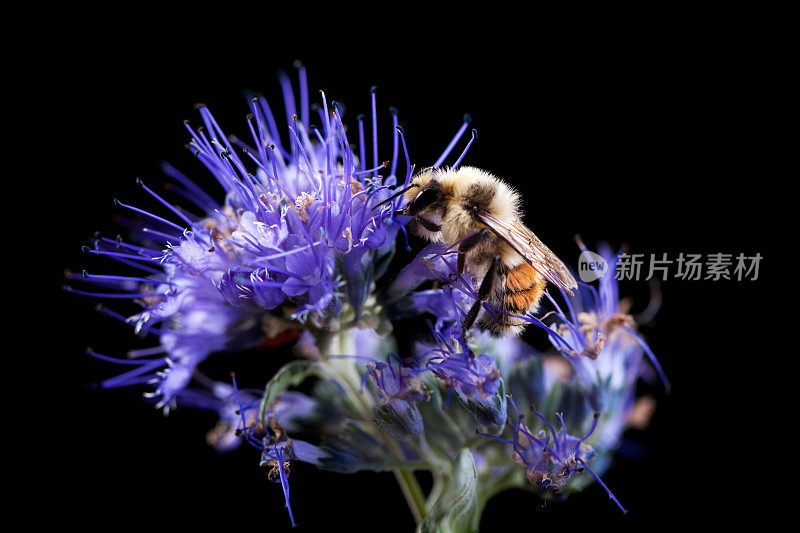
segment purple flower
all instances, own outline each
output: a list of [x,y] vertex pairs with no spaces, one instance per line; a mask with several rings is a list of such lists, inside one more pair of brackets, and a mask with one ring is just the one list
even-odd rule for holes
[[391,353],[384,362],[367,363],[365,378],[370,378],[375,387],[379,398],[382,403],[391,405],[398,413],[406,414],[410,408],[410,402],[426,401],[430,398],[430,394],[425,388],[419,376],[423,370],[414,362],[408,362]]
[[455,389],[462,398],[483,399],[496,393],[498,389],[501,376],[493,357],[488,354],[474,354],[470,351],[452,349],[447,343],[443,343],[440,347],[429,352],[426,365],[433,375],[445,382],[447,386]]
[[532,411],[545,427],[533,433],[524,422],[524,416],[520,414],[513,401],[509,396],[509,400],[517,415],[517,424],[509,419],[509,425],[514,432],[512,441],[493,435],[479,434],[510,445],[513,449],[512,460],[525,467],[527,479],[540,490],[547,493],[560,493],[574,476],[586,470],[605,489],[609,496],[623,512],[627,512],[621,504],[587,463],[595,455],[595,451],[585,441],[595,431],[599,414],[595,415],[590,429],[581,439],[568,434],[562,413],[557,414],[561,427],[557,431],[545,417],[536,411]]
[[238,448],[242,441],[237,430],[243,427],[253,427],[256,422],[260,400],[259,391],[239,390],[234,385],[210,380],[202,375],[197,377],[201,383],[202,387],[187,387],[180,391],[176,398],[177,405],[183,407],[189,407],[212,411],[218,413],[219,419],[218,425],[207,434],[207,441],[219,451],[228,451]]
[[[639,378],[649,375],[643,361],[645,354],[668,390],[669,382],[658,361],[643,338],[637,333],[635,320],[628,312],[628,303],[620,301],[617,281],[613,275],[606,275],[600,279],[598,288],[583,283],[574,297],[567,299],[566,314],[553,301],[555,321],[550,327],[550,341],[569,361],[579,382],[592,390],[592,408],[603,412],[604,423],[597,438],[597,447],[612,450],[619,446],[622,434],[627,426],[636,401],[636,383]],[[608,263],[608,272],[612,273],[616,271],[617,254],[613,254],[607,245],[602,245],[599,250],[600,254]],[[580,242],[581,250],[587,250]]]
[[[235,399],[236,408],[233,414],[237,418],[234,435],[262,452],[260,465],[270,468],[267,476],[270,481],[281,484],[289,517],[293,527],[295,523],[290,503],[288,479],[292,460],[298,460],[318,466],[331,455],[319,447],[301,440],[292,439],[279,421],[274,411],[266,413],[263,420],[256,416],[261,400],[254,400],[250,394],[239,390],[233,377],[232,387],[226,387],[215,382],[212,387],[217,395],[228,393],[228,399]],[[291,419],[297,416],[301,417],[309,415],[308,408],[313,406],[306,402],[283,399],[280,411],[283,418]],[[231,418],[225,418],[224,422],[230,426]],[[183,391],[181,395],[186,395],[188,391]],[[229,410],[226,415],[230,416]]]
[[455,260],[444,255],[450,247],[445,242],[434,242],[422,249],[416,256],[396,277],[388,291],[389,300],[396,300],[411,293],[426,281],[435,280],[446,282],[451,274],[455,272]]
[[[567,300],[567,315],[556,305],[555,322],[550,329],[558,335],[551,335],[551,343],[571,360],[580,379],[587,384],[607,383],[610,388],[630,388],[640,374],[640,362],[645,352],[668,388],[669,384],[660,365],[642,338],[638,335],[633,317],[627,313],[627,304],[623,305],[619,299],[617,281],[613,276],[608,275],[600,278],[598,291],[588,284],[582,284],[575,296]],[[607,246],[601,246],[600,253],[609,265],[609,272],[615,272],[617,257]],[[587,250],[580,242],[582,250]]]

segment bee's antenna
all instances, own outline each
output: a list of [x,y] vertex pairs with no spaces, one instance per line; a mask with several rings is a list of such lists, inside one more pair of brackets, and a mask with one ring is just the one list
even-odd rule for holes
[[373,208],[373,210],[393,200],[399,196],[403,194],[412,188],[420,186],[413,183],[396,193],[391,196],[385,200],[377,204]]

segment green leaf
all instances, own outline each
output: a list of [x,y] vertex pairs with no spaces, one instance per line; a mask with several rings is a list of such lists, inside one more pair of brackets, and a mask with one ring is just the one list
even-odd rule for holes
[[417,529],[419,533],[468,533],[477,531],[479,519],[477,501],[477,470],[473,456],[469,448],[463,448],[459,452],[454,462],[452,471],[448,477],[448,482],[442,494],[436,502],[430,512]]
[[283,366],[270,380],[266,385],[259,412],[259,419],[263,420],[267,411],[278,395],[286,390],[290,387],[299,385],[308,377],[318,372],[317,364],[315,361],[303,360],[295,360]]

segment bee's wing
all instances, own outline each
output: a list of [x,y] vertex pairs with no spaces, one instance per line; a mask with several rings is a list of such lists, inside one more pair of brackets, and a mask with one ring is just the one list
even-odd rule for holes
[[573,296],[573,289],[577,289],[577,283],[564,264],[531,230],[519,222],[502,220],[484,211],[480,211],[479,216],[482,222],[493,232],[508,244],[536,270],[549,281]]

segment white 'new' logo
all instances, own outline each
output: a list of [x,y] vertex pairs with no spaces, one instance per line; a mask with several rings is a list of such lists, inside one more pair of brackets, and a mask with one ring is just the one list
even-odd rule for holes
[[603,278],[607,273],[608,269],[608,265],[603,257],[595,253],[589,251],[585,251],[580,254],[578,264],[579,268],[578,270],[579,276],[582,281],[588,283]]

